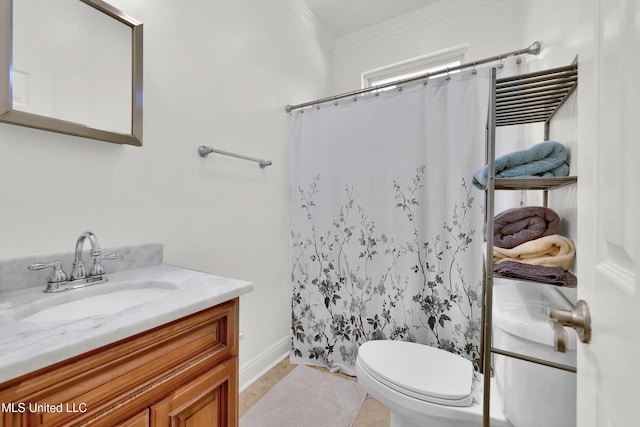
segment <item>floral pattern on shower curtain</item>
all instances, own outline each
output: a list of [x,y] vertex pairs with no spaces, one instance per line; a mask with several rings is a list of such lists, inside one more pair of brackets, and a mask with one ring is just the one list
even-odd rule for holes
[[484,144],[489,85],[488,69],[475,73],[465,72],[410,87],[360,97],[292,113],[290,150],[291,174],[290,182],[291,202],[292,362],[323,366],[352,375],[359,345],[369,340],[390,339],[425,343],[479,362],[482,266],[483,193],[471,186],[471,175],[484,164]]

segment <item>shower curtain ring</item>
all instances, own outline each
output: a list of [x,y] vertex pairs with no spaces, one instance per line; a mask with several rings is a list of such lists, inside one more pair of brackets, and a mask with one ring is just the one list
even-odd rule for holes
[[475,75],[477,74],[476,63],[478,62],[474,61],[473,67],[471,72],[474,76]]
[[357,95],[355,90],[353,93],[353,101],[356,102],[357,102],[358,98],[357,100]]
[[429,78],[430,74],[428,73],[426,73],[425,80],[423,81],[423,85],[426,86],[428,85]]
[[501,55],[498,55],[499,59],[499,63],[497,67],[501,69],[504,67],[503,62],[502,64],[502,59]]
[[450,80],[451,78],[450,74],[449,73],[449,67],[446,67],[446,80]]
[[519,64],[517,65],[521,64],[522,61],[520,57],[520,55],[518,52],[516,59],[516,64]]
[[338,105],[337,96],[334,96],[334,105],[336,106]]

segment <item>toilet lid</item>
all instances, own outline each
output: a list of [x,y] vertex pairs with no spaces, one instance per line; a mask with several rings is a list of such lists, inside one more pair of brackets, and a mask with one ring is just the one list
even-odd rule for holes
[[473,366],[470,361],[460,356],[430,346],[409,342],[388,340],[368,341],[360,347],[358,358],[361,367],[385,385],[399,392],[424,401],[451,406],[470,406],[473,400]]

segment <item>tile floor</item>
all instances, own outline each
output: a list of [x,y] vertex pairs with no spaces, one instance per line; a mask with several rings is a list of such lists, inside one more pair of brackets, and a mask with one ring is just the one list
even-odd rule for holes
[[[298,365],[289,364],[289,358],[285,359],[269,371],[258,380],[251,385],[239,395],[239,416],[241,416],[262,397],[279,381]],[[353,427],[388,427],[390,422],[390,415],[389,411],[372,397],[367,396],[362,408],[354,422]],[[356,378],[341,374],[334,374],[350,380],[356,381]],[[317,368],[325,371],[323,368]]]

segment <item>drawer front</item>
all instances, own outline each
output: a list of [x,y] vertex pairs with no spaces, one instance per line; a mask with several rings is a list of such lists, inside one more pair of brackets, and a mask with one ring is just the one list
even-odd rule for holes
[[121,420],[134,415],[150,404],[144,400],[156,396],[160,399],[165,388],[171,388],[177,380],[188,380],[190,375],[197,375],[199,370],[237,355],[237,329],[238,301],[236,299],[179,320],[46,368],[0,386],[0,403],[14,403],[13,411],[4,413],[4,426],[37,426],[70,425],[89,420],[104,412],[117,413]]

